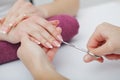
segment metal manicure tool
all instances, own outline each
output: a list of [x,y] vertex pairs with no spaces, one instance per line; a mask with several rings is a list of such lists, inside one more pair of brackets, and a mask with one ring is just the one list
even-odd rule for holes
[[91,53],[88,51],[84,49],[81,49],[74,45],[64,41],[61,42],[65,44],[78,50],[81,52],[87,53],[88,54],[92,56],[92,57],[99,58],[100,56],[95,55],[92,53]]

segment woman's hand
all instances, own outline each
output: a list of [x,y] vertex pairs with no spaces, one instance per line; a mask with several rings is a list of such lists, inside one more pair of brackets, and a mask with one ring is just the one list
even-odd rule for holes
[[4,19],[3,26],[2,24],[1,30],[3,33],[7,33],[14,27],[23,20],[30,17],[34,15],[38,15],[42,17],[44,17],[44,13],[45,14],[43,10],[41,9],[38,10],[35,6],[31,4],[31,3],[24,0],[18,0],[9,11],[5,18]]
[[[28,36],[24,35],[21,40],[21,45],[18,50],[17,53],[17,55],[19,58],[28,69],[32,74],[34,78],[42,77],[43,73],[45,77],[46,74],[44,72],[44,71],[48,73],[48,74],[51,72],[49,72],[53,67],[48,60],[46,54],[45,53],[40,46],[30,40]],[[46,71],[47,70],[49,71]]]
[[[88,42],[88,45],[87,46],[90,52],[94,54],[99,56],[103,56],[111,60],[116,60],[120,59],[120,28],[111,24],[107,23],[102,23],[104,24],[101,24],[97,27],[95,31]],[[91,56],[87,54],[84,58],[84,61],[87,62],[92,62],[90,61],[97,60]],[[97,61],[102,62],[103,62],[103,58],[98,58]]]
[[[33,40],[39,44],[40,43],[44,45],[45,47],[49,48],[53,48],[53,46],[58,47],[60,46],[59,40],[60,41],[62,40],[61,33],[60,35],[61,31],[61,30],[58,26],[56,29],[57,24],[59,23],[58,21],[52,22],[53,24],[56,23],[56,25],[53,25],[49,22],[43,18],[41,17],[41,13],[39,12],[43,12],[39,10],[30,3],[28,2],[23,1],[25,0],[18,0],[13,7],[9,12],[7,16],[6,16],[2,22],[2,25],[0,29],[3,31],[0,31],[4,33],[9,32],[11,32],[6,36],[8,36],[10,37],[4,38],[4,39],[9,42],[13,43],[17,43],[19,42],[21,37],[20,36],[21,34],[25,32],[33,38],[35,39]],[[27,17],[23,15],[26,14],[27,14]],[[7,34],[2,34],[2,36],[6,35]],[[12,29],[10,28],[13,27]],[[11,36],[9,36],[10,34]]]
[[[47,50],[45,51],[43,51],[43,49],[38,45],[31,41],[28,36],[24,35],[21,40],[21,45],[18,50],[17,53],[18,56],[23,63],[28,69],[32,74],[35,80],[50,80],[48,79],[53,80],[67,80],[66,78],[62,76],[58,73],[56,72],[52,65],[48,60],[47,58],[51,59],[51,56],[50,58],[49,54],[53,54],[53,56],[56,52],[56,49],[52,49],[47,51]],[[49,53],[45,54],[46,51],[48,52]]]
[[47,48],[60,47],[60,40],[62,39],[61,34],[61,28],[54,26],[58,24],[58,21],[54,20],[56,21],[51,21],[49,22],[38,16],[33,16],[23,21],[16,26],[18,27],[16,27],[9,32],[8,34],[0,34],[2,38],[3,36],[3,40],[13,43],[17,43],[20,42],[21,38],[22,35],[25,34],[29,35],[29,36],[32,40],[38,44],[42,44],[43,46]]

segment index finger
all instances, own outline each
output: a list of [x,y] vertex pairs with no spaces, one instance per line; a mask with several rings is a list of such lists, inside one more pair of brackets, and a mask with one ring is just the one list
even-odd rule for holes
[[97,27],[94,33],[93,33],[89,40],[87,44],[87,49],[88,47],[89,51],[93,50],[98,47],[105,43],[106,38],[103,36],[102,37],[101,29],[100,31]]

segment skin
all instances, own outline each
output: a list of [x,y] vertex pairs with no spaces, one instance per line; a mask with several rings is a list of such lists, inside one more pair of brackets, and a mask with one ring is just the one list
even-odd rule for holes
[[[7,15],[3,18],[0,21],[0,40],[9,41],[7,42],[16,43],[21,42],[21,46],[19,48],[17,52],[17,54],[20,59],[32,74],[35,80],[49,80],[47,79],[56,80],[67,80],[67,78],[63,77],[63,76],[56,72],[52,65],[50,64],[49,60],[52,61],[57,50],[60,45],[62,39],[61,34],[61,29],[56,27],[59,23],[59,21],[53,21],[49,22],[44,18],[48,18],[55,15],[62,14],[66,14],[74,16],[76,15],[79,5],[79,0],[69,0],[69,2],[64,0],[54,0],[53,3],[45,4],[47,5],[38,6],[34,6],[30,3],[23,0],[18,0],[9,11]],[[41,28],[43,32],[40,31]],[[38,72],[40,73],[35,73]],[[74,6],[73,4],[74,2]],[[62,8],[61,6],[62,4]],[[30,57],[27,57],[28,56]]]
[[[40,29],[35,29],[37,28],[29,25],[30,26],[26,25],[30,23],[33,24],[35,24],[29,21],[30,17],[29,19],[27,19],[23,21],[13,29],[7,34],[0,33],[0,40],[3,41],[7,41],[11,43],[15,43],[13,44],[20,42],[21,42],[22,36],[26,35],[30,37],[29,38],[29,39],[37,44],[39,43],[35,40],[35,39],[28,35],[31,35],[29,34],[35,31],[36,32],[38,32],[38,34],[41,34],[39,30]],[[46,47],[44,46],[40,43],[39,45],[41,45],[41,46],[44,50],[45,52],[50,50],[53,49],[51,53],[47,54],[49,57],[49,59],[51,62],[55,54],[58,49],[58,47],[48,48],[50,47],[46,45]],[[51,24],[55,26],[55,25],[59,24],[55,22],[57,21],[50,21]],[[61,35],[61,29],[58,29],[58,31]],[[0,28],[2,24],[2,21],[0,21]],[[39,28],[40,28],[40,26],[36,26]],[[31,19],[33,19],[32,17]]]
[[[98,26],[95,31],[92,35],[88,42],[87,46],[90,52],[96,55],[101,56],[99,59],[97,59],[97,61],[102,62],[103,62],[104,59],[102,58],[104,57],[110,60],[116,60],[120,59],[120,44],[119,39],[120,41],[120,35],[119,37],[120,33],[120,27],[118,27],[114,25],[107,23],[103,23],[99,25]],[[90,62],[94,60],[96,60],[96,59],[91,56],[87,54],[86,56],[85,54],[84,61],[86,62]]]
[[[28,69],[30,71],[34,78],[34,80],[46,80],[50,79],[54,80],[58,79],[59,80],[67,80],[67,78],[63,77],[63,76],[56,72],[54,68],[50,62],[51,61],[53,60],[54,56],[58,49],[58,47],[51,48],[47,48],[45,47],[41,44],[38,45],[37,43],[33,42],[34,39],[30,37],[28,33],[26,32],[31,28],[31,30],[35,28],[33,27],[30,27],[25,25],[30,23],[29,19],[33,19],[32,17],[30,18],[25,20],[18,24],[17,27],[16,27],[9,32],[8,34],[4,34],[4,35],[0,33],[1,38],[0,40],[8,41],[9,42],[14,43],[21,42],[21,46],[19,48],[17,52],[17,54],[20,59]],[[57,25],[56,21],[51,21],[50,23],[55,26],[56,25]],[[2,25],[2,21],[0,21],[0,28]],[[23,28],[24,26],[24,30]],[[39,30],[38,28],[37,30]],[[46,76],[47,74],[47,78]],[[35,17],[36,19],[36,16]],[[60,32],[61,34],[61,31]]]
[[[47,20],[44,19],[47,18],[48,18],[52,16],[62,14],[66,14],[74,16],[76,15],[79,5],[79,0],[69,0],[69,2],[66,0],[55,0],[51,3],[43,5],[37,6],[32,5],[30,2],[26,2],[25,0],[18,0],[13,6],[8,13],[3,19],[3,24],[0,30],[2,31],[0,32],[6,33],[10,32],[10,30],[14,28],[18,24],[22,21],[30,17],[34,16],[38,16],[40,17],[39,26],[43,27],[43,28],[48,30],[49,33],[49,35],[47,39],[46,40],[46,35],[48,35],[48,34],[43,34],[43,36],[38,36],[36,33],[34,36],[36,40],[39,40],[36,42],[43,44],[46,48],[45,44],[49,45],[50,48],[51,46],[51,48],[56,46],[59,47],[60,45],[58,41],[56,40],[62,40],[62,38],[60,34],[58,34],[57,30],[55,30],[54,26],[50,24]],[[37,37],[41,37],[40,39]],[[34,21],[32,22],[36,23]],[[32,25],[35,26],[37,25]],[[50,39],[51,41],[48,40]],[[62,4],[62,8],[61,6]],[[34,20],[34,18],[32,19]],[[54,30],[54,34],[53,32]]]
[[[26,2],[23,0],[18,0],[18,1],[9,12],[6,17],[1,20],[0,19],[1,25],[0,23],[1,28],[1,32],[2,31],[6,33],[10,31],[13,27],[17,27],[15,26],[18,25],[18,29],[22,25],[22,21],[29,18],[32,17],[32,19],[37,18],[31,16],[40,16],[42,20],[47,26],[51,26],[52,28],[55,28],[53,25],[53,27],[50,25],[52,24],[56,24],[55,23],[49,23],[43,18],[47,18],[51,16],[63,13],[68,14],[74,16],[76,13],[78,9],[78,2],[80,0],[69,0],[69,2],[66,0],[54,0],[54,2],[52,3],[40,6],[34,6],[28,2]],[[50,79],[54,80],[58,79],[63,80],[67,80],[66,78],[57,73],[47,59],[51,60],[54,58],[49,56],[53,55],[57,50],[57,48],[47,49],[49,48],[43,47],[45,46],[44,42],[42,44],[44,45],[39,45],[39,46],[31,41],[32,40],[36,42],[37,42],[36,39],[29,37],[29,35],[25,33],[23,33],[18,41],[16,40],[16,43],[17,42],[21,41],[21,46],[18,51],[18,56],[29,70],[32,74],[35,80],[43,79],[41,80]],[[120,28],[111,24],[107,23],[103,23],[98,26],[93,34],[89,40],[87,46],[90,52],[101,57],[96,61],[103,62],[104,59],[102,58],[104,57],[111,60],[116,60],[120,59],[120,46],[119,41],[120,37],[119,36],[120,32]],[[90,62],[96,59],[89,55],[85,55],[84,60],[86,62]],[[1,40],[8,40],[10,39],[6,39],[6,37],[1,38]],[[57,39],[55,35],[55,34],[50,33]],[[10,40],[10,42],[15,42],[15,41],[11,39]],[[17,10],[19,10],[19,11],[15,13],[13,12]],[[40,26],[45,29],[46,29],[45,26]],[[76,5],[72,6],[70,6],[74,3]],[[21,3],[24,6],[22,7],[21,8]],[[26,57],[28,54],[30,58]],[[45,53],[46,51],[46,54],[50,54],[49,55],[45,55]],[[0,36],[4,36],[3,34],[1,35],[0,33]],[[38,38],[38,43],[40,42],[41,43]],[[46,72],[48,76],[46,78]],[[39,73],[35,74],[37,73],[35,72],[41,72]],[[19,31],[15,28],[16,29],[15,31]],[[48,31],[52,31],[50,30],[48,29]],[[13,29],[13,34],[14,32],[14,30]],[[28,23],[30,21],[29,19]],[[22,36],[24,35],[25,37]],[[31,46],[33,47],[28,47]],[[26,24],[28,24],[27,22]],[[12,23],[12,27],[11,25]],[[32,33],[31,35],[33,35]],[[44,38],[42,39],[44,40]],[[64,6],[61,6],[62,5]],[[55,7],[57,8],[54,8]],[[24,13],[21,13],[22,12]],[[8,35],[7,36],[8,38]],[[35,52],[37,53],[34,53]],[[37,59],[34,59],[35,58]]]
[[[44,28],[38,24],[42,23],[44,25],[41,21],[41,17],[37,16],[33,16],[29,18],[25,20],[20,23],[13,29],[7,34],[0,33],[1,39],[2,40],[7,41],[11,43],[16,43],[20,42],[21,38],[21,34],[22,36],[24,32],[25,33],[28,35],[30,35],[30,37],[34,39],[33,41],[39,44],[41,43],[43,45],[47,48],[53,48],[53,46],[58,47],[60,46],[60,41],[53,36],[61,36],[61,30],[62,32],[61,28],[57,27],[56,27],[58,23],[58,21],[52,21],[48,23],[52,26]],[[49,33],[49,32],[53,32],[54,34],[52,37]],[[3,24],[1,22],[1,28]],[[52,44],[52,45],[50,44],[51,42]],[[34,19],[34,23],[33,21]],[[49,31],[46,31],[47,30]],[[46,39],[43,39],[44,38]]]
[[[34,78],[34,80],[68,80],[68,79],[64,77],[55,71],[54,67],[52,65],[49,61],[48,58],[49,60],[49,56],[46,55],[46,54],[50,54],[54,52],[54,49],[53,49],[46,51],[46,53],[45,55],[45,51],[43,51],[42,47],[39,46],[41,45],[38,45],[31,41],[28,36],[24,35],[22,38],[21,43],[21,45],[18,50],[17,53],[18,56],[23,63],[28,69],[30,71]],[[30,46],[32,47],[29,47]]]
[[[40,8],[44,9],[47,15],[44,17],[47,17],[48,19],[48,17],[60,14],[67,14],[73,16],[75,16],[78,11],[79,7],[79,1],[81,0],[68,0],[70,1],[66,0],[53,0],[53,2],[51,3],[40,6],[38,4],[37,8],[40,9]],[[62,5],[62,6],[61,7],[61,5]]]

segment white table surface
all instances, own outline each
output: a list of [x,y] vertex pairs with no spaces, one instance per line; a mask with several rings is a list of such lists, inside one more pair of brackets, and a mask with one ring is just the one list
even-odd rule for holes
[[[68,46],[64,45],[59,49],[59,50],[53,62],[53,64],[58,72],[72,80],[120,80],[120,61],[111,61],[105,60],[105,62],[101,64],[95,61],[91,63],[84,63],[83,61],[83,57],[85,53],[82,53]],[[97,25],[103,22],[109,22],[116,25],[120,26],[120,2],[116,0],[112,1],[111,1],[98,5],[85,8],[82,8],[79,12],[77,18],[80,23],[81,28],[80,26],[79,34],[70,42],[81,48],[86,48],[86,45],[89,38],[94,31]],[[19,61],[16,61],[2,65],[0,65],[0,80],[33,80],[32,76],[22,63],[18,60]]]

